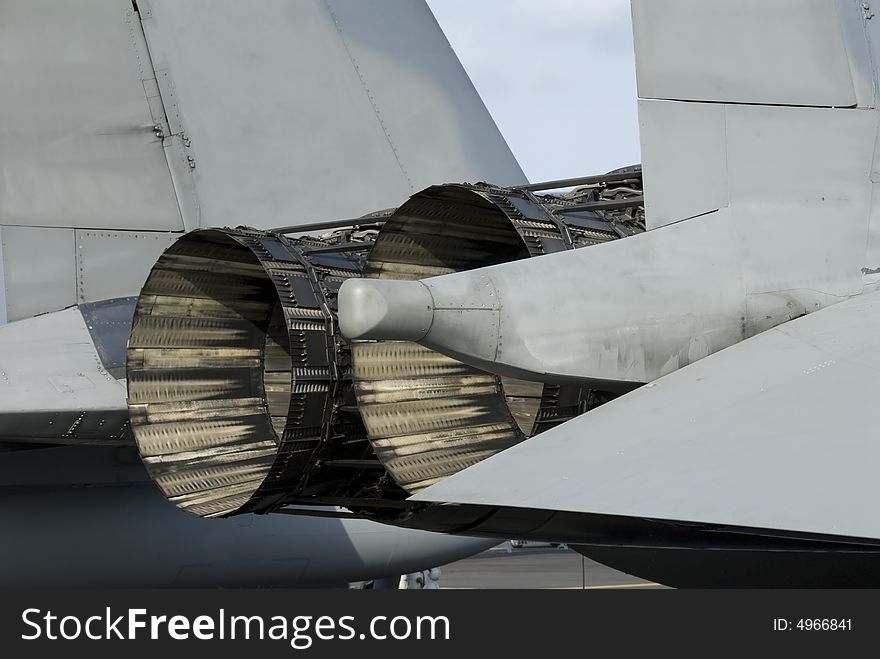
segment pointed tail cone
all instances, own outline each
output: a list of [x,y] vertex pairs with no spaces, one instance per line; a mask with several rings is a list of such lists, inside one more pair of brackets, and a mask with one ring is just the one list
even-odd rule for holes
[[338,294],[339,324],[341,333],[349,339],[419,341],[425,337],[432,324],[434,315],[434,303],[429,289],[419,281],[408,281],[365,279],[352,279],[344,282]]

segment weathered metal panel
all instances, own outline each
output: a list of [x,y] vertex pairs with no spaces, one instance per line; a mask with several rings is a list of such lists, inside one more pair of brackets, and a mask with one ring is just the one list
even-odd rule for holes
[[857,100],[841,25],[834,3],[826,0],[632,0],[639,97],[683,100],[841,107],[856,105]]
[[163,90],[166,112],[186,140],[203,226],[246,225],[263,228],[360,215],[373,209],[397,206],[419,187],[432,182],[471,178],[524,181],[520,170],[425,4],[398,0],[334,3],[330,8],[322,1],[262,0],[257,7],[232,0],[152,0],[149,15],[141,15],[155,69],[168,77],[163,87],[173,90],[173,101]]
[[737,226],[745,290],[750,294],[793,292],[805,300],[793,301],[793,317],[859,291],[868,243],[867,268],[877,267],[876,229],[869,229],[871,213],[877,214],[870,201],[876,180],[880,181],[874,149],[880,115],[876,110],[787,107],[644,100],[640,102],[647,225],[651,229],[727,206]]
[[152,17],[142,21],[156,68],[172,77],[181,128],[191,141],[190,155],[195,161],[193,173],[205,226],[234,226],[243,223],[260,228],[357,215],[372,209],[396,205],[411,192],[328,13],[323,3],[266,0],[256,12],[253,6],[227,0],[180,2],[158,0],[152,4]]
[[880,539],[880,520],[876,513],[880,448],[872,429],[877,427],[876,374],[880,364],[880,337],[875,329],[880,319],[880,292],[861,296],[761,334],[670,375],[491,458],[417,494],[413,499],[594,513]]
[[716,210],[728,206],[727,179],[727,152],[725,130],[725,106],[720,104],[706,104],[684,103],[655,100],[640,100],[639,105],[639,116],[646,208],[646,223],[649,228],[654,228]]
[[76,230],[76,303],[90,302],[107,299],[134,296],[138,294],[150,270],[163,251],[182,234],[178,233],[82,230]]
[[136,44],[143,37],[130,3],[117,0],[47,1],[9,0],[3,3],[0,25],[0,77],[3,81],[3,92],[0,96],[0,149],[0,224],[127,229],[182,229],[182,224],[161,140],[157,137],[143,78],[152,74]]
[[0,325],[6,324],[7,320],[6,295],[6,290],[5,273],[3,261],[3,231],[1,226],[0,228]]
[[88,329],[78,309],[72,308],[8,324],[0,330],[0,439],[19,441],[51,440],[63,443],[130,442],[124,386],[106,370],[94,347]]
[[879,114],[873,110],[820,109],[814,108],[726,106],[726,124],[730,209],[738,227],[744,287],[751,295],[766,293],[792,297],[792,305],[812,304],[811,308],[792,307],[792,318],[861,291],[872,183],[870,179]]
[[[426,334],[412,339],[476,367],[504,375],[544,381],[572,377],[590,381],[648,382],[766,329],[860,293],[862,288],[872,184],[870,178],[879,112],[872,110],[776,107],[664,102],[682,135],[689,129],[679,117],[723,117],[724,145],[695,152],[708,169],[723,177],[715,194],[727,193],[729,204],[712,213],[648,231],[642,235],[580,251],[424,279],[434,301],[433,319]],[[684,176],[670,179],[648,199],[648,205],[692,195],[694,182]],[[344,327],[357,306],[349,305],[343,286],[339,319]],[[493,303],[472,293],[494,289]],[[663,167],[659,153],[646,177]],[[726,156],[723,166],[716,165],[721,150]],[[662,122],[652,126],[654,133],[662,131]],[[583,282],[601,282],[586,290]],[[396,298],[387,304],[406,304]]]
[[400,163],[415,190],[445,182],[485,180],[500,185],[513,185],[527,181],[495,124],[426,4],[409,0],[387,0],[377,8],[377,3],[358,0],[326,0],[336,27]]
[[98,356],[104,368],[115,377],[123,380],[126,376],[126,349],[131,330],[136,301],[135,297],[125,297],[80,304],[78,307],[86,324]]
[[[561,400],[580,402],[580,388],[544,387],[541,383],[507,381],[410,342],[429,331],[431,298],[427,286],[407,281],[419,292],[410,300],[427,324],[409,323],[398,317],[406,341],[359,341],[352,344],[353,376],[360,413],[376,454],[400,486],[408,492],[416,491],[500,450],[573,413]],[[488,263],[542,255],[552,247],[573,249],[567,226],[552,210],[520,192],[483,186],[434,186],[412,197],[388,219],[369,254],[364,270],[367,277],[411,280],[475,268]],[[483,281],[476,286],[484,306],[493,302]],[[494,336],[487,332],[476,332],[475,342],[488,341],[494,355]],[[604,225],[608,241],[616,237],[610,222]],[[369,311],[379,311],[384,307],[381,300]],[[389,282],[400,292],[400,281]],[[462,315],[453,315],[454,321],[462,322]],[[463,304],[477,306],[473,299]]]
[[[420,280],[429,289],[433,301],[432,320],[426,335],[413,340],[476,367],[510,377],[556,383],[575,377],[603,391],[616,383],[644,383],[741,340],[747,328],[737,242],[739,233],[728,209],[638,235],[590,247]],[[339,305],[340,327],[358,327],[359,298],[350,292],[371,287],[370,279],[353,284],[346,282],[340,290]],[[407,305],[404,296],[383,298],[394,317],[407,312],[394,305]],[[770,311],[777,322],[789,319],[777,308]],[[367,338],[382,339],[378,333]]]
[[76,268],[74,230],[7,226],[3,228],[2,252],[5,270],[7,315],[10,322],[48,311],[58,310],[76,303]]

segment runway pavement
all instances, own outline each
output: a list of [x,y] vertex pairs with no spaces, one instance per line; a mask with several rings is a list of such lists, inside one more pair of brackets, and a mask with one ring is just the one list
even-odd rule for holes
[[508,542],[480,554],[442,567],[440,583],[441,588],[487,588],[530,589],[539,588],[562,589],[629,589],[662,587],[612,569],[586,558],[568,548],[553,548],[547,545],[511,548]]

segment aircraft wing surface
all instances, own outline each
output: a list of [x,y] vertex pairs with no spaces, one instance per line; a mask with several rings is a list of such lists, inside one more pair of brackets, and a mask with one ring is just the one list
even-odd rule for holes
[[560,511],[709,524],[857,538],[880,539],[880,517],[876,513],[880,451],[875,435],[879,413],[875,388],[880,369],[880,294],[875,291],[789,322],[705,358],[477,464],[415,495],[412,500]]
[[58,444],[131,444],[124,381],[116,378],[124,374],[124,346],[130,326],[134,300],[123,299],[75,307],[0,326],[0,443],[35,442]]

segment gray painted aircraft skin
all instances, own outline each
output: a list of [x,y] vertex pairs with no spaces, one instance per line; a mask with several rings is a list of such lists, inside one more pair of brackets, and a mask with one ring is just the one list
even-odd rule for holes
[[345,282],[339,296],[340,329],[350,340],[410,340],[483,370],[530,380],[639,388],[414,494],[410,501],[475,506],[494,515],[469,529],[526,538],[550,535],[584,545],[583,552],[638,575],[680,585],[877,585],[880,574],[876,468],[880,454],[872,429],[877,423],[871,396],[876,378],[880,215],[876,203],[880,154],[877,150],[880,25],[869,3],[846,0],[769,1],[633,0],[647,232],[591,247],[413,281],[365,279]]
[[83,0],[1,0],[0,75],[5,92],[0,97],[0,413],[0,519],[7,537],[0,550],[0,583],[7,585],[328,585],[388,576],[448,562],[486,548],[491,542],[395,528],[367,520],[249,515],[234,519],[202,520],[167,503],[145,472],[130,437],[125,382],[125,351],[135,299],[158,255],[188,230],[209,226],[272,227],[336,219],[396,205],[414,191],[437,180],[489,179],[521,184],[526,179],[424,2],[399,0],[364,3],[352,0],[263,1],[256,5],[227,0]]
[[[1,163],[0,244],[6,324],[0,332],[0,412],[6,516],[21,529],[4,564],[17,566],[9,582],[62,577],[45,569],[47,537],[71,527],[83,580],[146,584],[310,584],[382,576],[478,550],[486,544],[457,534],[561,540],[610,565],[671,585],[877,585],[880,581],[880,528],[872,511],[878,450],[870,435],[880,276],[875,188],[878,183],[878,23],[868,3],[851,0],[633,0],[643,166],[580,180],[566,196],[540,194],[566,184],[529,185],[424,4],[401,0],[302,2],[264,1],[256,13],[227,0],[54,3],[49,14],[28,1],[7,0],[0,71],[18,93],[0,97],[0,114],[10,134]],[[310,502],[325,516],[334,503],[403,528],[368,522],[251,513],[300,512]],[[127,519],[118,535],[98,531],[110,511]],[[130,570],[149,553],[155,562],[140,581]],[[76,48],[46,50],[40,43],[67,40]],[[332,236],[293,238],[309,226]]]

